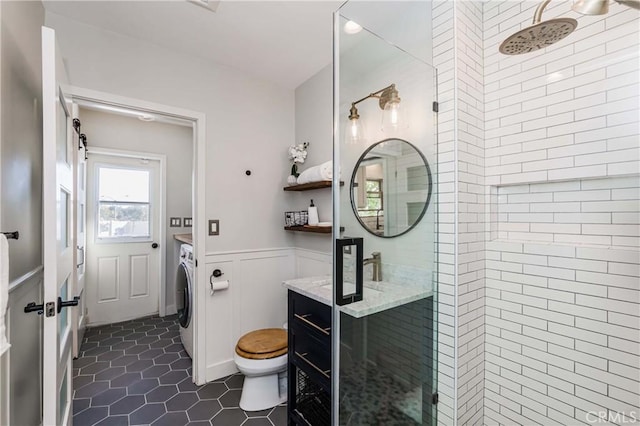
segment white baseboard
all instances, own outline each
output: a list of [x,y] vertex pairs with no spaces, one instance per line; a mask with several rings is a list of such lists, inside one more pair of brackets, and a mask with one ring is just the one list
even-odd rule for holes
[[235,362],[232,359],[213,364],[208,365],[206,371],[206,382],[210,382],[230,375],[238,372]]
[[[128,315],[123,318],[116,323],[118,323],[136,319],[140,318],[144,318],[157,315],[160,313],[158,312],[152,312],[154,313],[143,314],[145,315],[136,314]],[[111,321],[91,322],[89,315],[85,315],[86,319],[86,328],[92,328],[105,325],[113,324],[115,323]]]
[[165,315],[172,315],[177,313],[177,309],[175,304],[170,304],[172,305],[167,305],[165,311]]

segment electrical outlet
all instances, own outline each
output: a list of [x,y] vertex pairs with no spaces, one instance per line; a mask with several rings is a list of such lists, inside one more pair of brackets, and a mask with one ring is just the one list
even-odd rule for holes
[[186,227],[192,227],[192,218],[190,217],[184,217],[183,220],[183,226]]
[[179,217],[171,217],[170,220],[170,227],[181,227],[181,218]]
[[209,220],[209,235],[212,236],[219,235],[220,228],[219,227],[219,220]]

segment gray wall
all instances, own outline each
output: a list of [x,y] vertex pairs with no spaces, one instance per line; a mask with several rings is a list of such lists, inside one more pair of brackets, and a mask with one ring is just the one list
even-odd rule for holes
[[[1,108],[0,123],[0,228],[4,231],[18,230],[21,234],[18,241],[10,240],[10,263],[9,268],[10,282],[39,267],[42,263],[42,178],[41,55],[41,26],[44,22],[44,11],[40,2],[23,2],[1,1],[0,6],[0,52],[1,76],[0,99]],[[40,275],[36,275],[33,279],[26,280],[10,291],[8,315],[8,337],[12,345],[8,354],[10,361],[9,371],[0,370],[0,378],[9,380],[10,409],[9,425],[35,425],[41,422],[40,398],[41,392],[41,316],[23,313],[22,308],[27,301],[40,301],[42,289]]]
[[[192,128],[157,122],[144,122],[134,118],[82,108],[80,112],[83,132],[87,135],[90,153],[92,147],[97,147],[162,154],[167,156],[166,171],[166,196],[165,227],[166,239],[163,247],[166,252],[166,305],[170,308],[168,313],[172,313],[175,303],[175,275],[178,262],[175,249],[178,244],[173,237],[174,234],[191,233],[191,227],[169,227],[169,217],[192,217],[192,159],[193,155]],[[91,242],[88,240],[88,250],[91,250]]]
[[[297,88],[295,92],[295,123],[296,143],[309,142],[308,156],[304,164],[299,166],[299,172],[332,159],[333,151],[333,130],[332,125],[333,119],[332,66],[328,65]],[[310,198],[314,198],[314,203],[317,207],[320,221],[332,221],[331,189],[302,192],[287,192],[287,210],[305,210],[309,207]],[[294,233],[294,247],[331,253],[331,237],[325,234],[299,233]]]

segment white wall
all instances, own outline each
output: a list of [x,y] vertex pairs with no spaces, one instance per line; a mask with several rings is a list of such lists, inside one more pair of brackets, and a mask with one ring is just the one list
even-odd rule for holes
[[[169,227],[169,217],[192,217],[193,130],[189,127],[156,122],[143,122],[136,118],[81,108],[80,113],[83,133],[87,135],[89,147],[97,147],[162,154],[166,156],[166,209],[165,213],[166,223],[160,225],[165,227],[166,238],[161,247],[166,251],[166,306],[170,307],[168,314],[175,313],[175,276],[178,263],[176,248],[180,243],[173,238],[174,234],[191,233],[191,227]],[[88,250],[92,249],[89,241]]]
[[[290,237],[283,227],[286,198],[282,188],[290,169],[287,157],[287,147],[294,142],[294,92],[248,76],[240,71],[221,66],[165,49],[146,42],[109,32],[56,15],[47,13],[45,23],[55,29],[72,85],[206,113],[207,148],[206,155],[206,219],[220,219],[220,236],[207,237],[206,252],[229,250],[289,246]],[[251,176],[245,176],[245,170],[252,170]]]
[[545,14],[545,19],[568,15],[578,20],[578,29],[562,41],[543,50],[511,58],[498,53],[499,42],[529,22],[537,4],[533,2],[490,1],[483,4],[484,20],[485,143],[487,191],[491,193],[491,241],[487,243],[486,280],[486,343],[484,424],[590,424],[601,413],[615,424],[625,423],[622,415],[640,417],[640,251],[640,145],[640,64],[639,59],[640,19],[637,11],[612,2],[607,16],[583,16],[570,10],[571,2],[555,3]]
[[[40,2],[22,2],[2,1],[0,5],[0,73],[1,77],[0,94],[0,230],[5,231],[19,230],[21,239],[9,241],[9,278],[12,288],[9,296],[8,323],[7,335],[12,346],[0,361],[0,422],[14,425],[39,424],[41,420],[41,316],[23,313],[24,305],[31,301],[40,302],[42,295],[42,278],[39,269],[42,264],[42,182],[41,49],[41,33],[40,28],[44,21],[44,11]],[[31,279],[18,279],[30,272],[35,272]]]

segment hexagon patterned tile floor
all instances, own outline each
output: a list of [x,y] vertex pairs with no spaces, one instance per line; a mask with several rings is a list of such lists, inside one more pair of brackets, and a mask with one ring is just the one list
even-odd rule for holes
[[246,426],[253,425],[286,426],[286,409],[285,405],[258,412],[244,412],[238,406],[244,376],[236,374],[202,386],[197,386],[191,382],[191,361],[180,342],[177,316],[169,316],[162,318],[156,316],[88,329],[85,334],[79,358],[74,360],[73,371],[74,398],[73,402],[74,424],[79,426],[134,425],[173,426],[193,425]]

